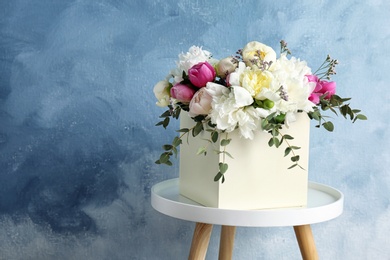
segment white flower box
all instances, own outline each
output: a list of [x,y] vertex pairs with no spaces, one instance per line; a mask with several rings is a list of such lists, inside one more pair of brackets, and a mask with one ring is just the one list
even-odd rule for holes
[[[254,140],[240,138],[237,131],[228,134],[232,140],[226,149],[235,159],[225,156],[225,161],[229,167],[225,175],[226,179],[224,183],[213,181],[218,171],[218,164],[222,159],[222,155],[214,152],[211,143],[208,147],[207,156],[196,154],[199,148],[207,143],[202,139],[207,139],[209,133],[204,131],[194,138],[190,133],[189,145],[183,137],[183,143],[180,147],[180,175],[179,182],[180,194],[205,206],[230,209],[262,209],[286,207],[302,207],[307,205],[308,176],[309,146],[310,120],[306,113],[299,113],[296,121],[287,129],[283,129],[282,133],[286,133],[295,138],[289,141],[292,145],[302,147],[294,152],[300,156],[299,164],[305,169],[298,167],[288,169],[293,163],[290,158],[291,154],[284,158],[284,151],[286,147],[286,139],[279,148],[267,146],[271,135],[265,132],[257,131]],[[184,112],[180,120],[180,128],[191,128],[196,123]]]

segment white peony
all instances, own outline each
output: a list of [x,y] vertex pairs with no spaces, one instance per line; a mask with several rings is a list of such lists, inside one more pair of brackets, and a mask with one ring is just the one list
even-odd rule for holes
[[154,86],[153,90],[154,94],[158,101],[156,103],[157,106],[162,107],[168,106],[170,102],[170,83],[166,80],[162,80],[164,81],[160,81]]
[[242,51],[242,55],[243,59],[247,66],[252,66],[252,61],[260,60],[264,62],[271,63],[275,62],[276,58],[276,54],[274,50],[270,47],[262,43],[255,41],[251,41],[253,42],[250,42],[244,47]]
[[[307,112],[313,111],[314,104],[310,101],[308,99],[313,89],[313,85],[309,83],[306,75],[311,75],[311,69],[307,66],[306,62],[300,60],[293,57],[291,59],[287,59],[286,55],[282,55],[276,62],[272,64],[269,70],[273,74],[274,78],[270,88],[264,91],[260,94],[275,102],[275,107],[277,111],[286,114],[285,124],[288,125],[295,121],[295,114],[300,110]],[[281,92],[284,92],[287,98],[282,98]]]
[[224,130],[227,132],[232,132],[238,127],[241,135],[245,138],[253,139],[254,135],[253,131],[258,130],[260,122],[260,111],[251,106],[253,99],[250,93],[245,89],[239,86],[232,86],[230,89],[224,86],[214,83],[208,83],[206,87],[207,91],[212,97],[212,104],[211,102],[212,109],[210,115],[212,123],[216,124],[219,130]]

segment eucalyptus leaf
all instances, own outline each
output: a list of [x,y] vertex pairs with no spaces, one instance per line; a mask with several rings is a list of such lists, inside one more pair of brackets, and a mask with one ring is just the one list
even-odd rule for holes
[[301,156],[297,155],[292,157],[291,156],[291,161],[295,162],[299,161],[300,157]]
[[231,140],[232,139],[222,139],[220,145],[222,146],[226,146],[230,144]]
[[268,143],[269,147],[272,147],[274,144],[274,139],[272,138],[271,137]]
[[298,164],[294,164],[292,165],[287,169],[291,169],[297,166],[298,166]]
[[216,143],[218,141],[219,135],[217,131],[213,131],[211,134],[211,139],[213,143]]
[[203,130],[203,124],[201,122],[197,122],[197,123],[193,129],[192,132],[193,137],[195,137],[200,134]]
[[199,147],[197,153],[195,154],[199,155],[202,154],[206,155],[207,153],[207,151],[205,147]]
[[163,145],[163,150],[167,150],[165,151],[171,150],[173,146],[171,145],[165,144],[167,145]]
[[216,182],[220,180],[223,176],[223,173],[222,175],[219,171],[214,178],[215,183]]
[[168,110],[166,111],[162,114],[161,114],[160,118],[163,118],[171,116],[171,112],[172,111]]
[[228,152],[227,151],[223,151],[224,154],[233,159],[234,159],[232,155]]
[[273,137],[273,141],[276,148],[278,148],[279,147],[281,143],[279,139],[275,137]]
[[328,121],[326,122],[325,122],[322,124],[324,128],[330,132],[332,132],[334,130],[334,126],[332,122]]
[[156,126],[163,125],[164,121],[161,121],[156,124],[154,125]]
[[223,174],[227,171],[228,167],[228,164],[220,162],[219,165],[219,170],[221,174]]
[[163,127],[165,128],[169,125],[170,119],[171,118],[167,117],[163,120]]
[[172,147],[172,150],[171,150],[176,157],[178,155],[178,151],[176,147]]
[[160,159],[159,158],[160,163],[164,164],[168,161],[170,157],[170,153],[169,152],[165,152],[161,154]]
[[314,119],[317,121],[320,121],[320,118],[321,116],[318,110],[315,111],[310,113],[309,115]]
[[267,127],[269,122],[267,119],[263,119],[262,121],[261,119],[261,123],[262,129],[266,130]]
[[357,114],[356,117],[357,119],[362,120],[367,120],[367,117],[365,115],[361,114]]
[[186,133],[190,131],[188,128],[183,128],[175,131],[177,132],[181,132]]
[[176,147],[180,145],[181,143],[182,145],[182,140],[178,137],[176,136],[173,140],[172,145]]
[[285,150],[284,156],[286,157],[292,150],[290,147],[287,147]]

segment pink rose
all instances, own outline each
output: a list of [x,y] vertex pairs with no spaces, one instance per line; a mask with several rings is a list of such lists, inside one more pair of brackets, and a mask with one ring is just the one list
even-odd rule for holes
[[188,70],[188,74],[190,82],[195,86],[200,88],[205,86],[207,82],[211,82],[215,79],[216,73],[212,65],[207,62],[200,62],[192,67]]
[[192,88],[189,86],[179,83],[177,83],[171,88],[170,92],[171,96],[181,102],[185,103],[189,103],[194,95],[196,91]]
[[313,82],[317,84],[316,85],[313,91],[309,97],[309,100],[316,105],[319,104],[321,96],[326,94],[325,99],[329,99],[335,94],[336,90],[336,83],[332,81],[333,82],[329,82],[324,80],[319,80],[317,76],[313,75],[306,75],[307,79],[308,77],[309,82]]
[[206,115],[210,112],[212,99],[211,95],[207,92],[206,88],[201,88],[200,90],[196,92],[191,101],[189,105],[189,113],[191,117],[193,117],[199,115]]

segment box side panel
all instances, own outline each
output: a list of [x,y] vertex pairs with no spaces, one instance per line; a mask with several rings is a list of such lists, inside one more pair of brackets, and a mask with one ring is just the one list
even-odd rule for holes
[[[218,207],[218,193],[219,183],[214,181],[214,177],[218,171],[218,165],[219,159],[217,154],[213,150],[213,146],[203,139],[209,139],[208,132],[204,132],[194,138],[190,133],[188,140],[188,145],[185,137],[183,143],[180,147],[180,173],[179,184],[180,194],[197,202],[203,205],[211,207]],[[190,128],[195,125],[194,121],[189,117],[187,113],[182,113],[180,120],[180,124],[181,128]],[[201,155],[197,155],[198,149],[203,146],[207,146],[207,156]]]
[[248,140],[240,138],[237,133],[231,133],[232,140],[227,149],[235,159],[226,159],[229,165],[229,169],[225,175],[226,180],[220,187],[219,202],[219,207],[223,208],[246,209],[255,209],[285,207],[297,207],[307,205],[308,173],[309,147],[309,142],[310,120],[306,114],[300,114],[297,121],[288,129],[283,129],[283,132],[293,136],[294,140],[287,140],[292,145],[302,147],[295,153],[300,156],[299,164],[305,169],[303,170],[297,166],[292,169],[288,169],[293,163],[290,158],[291,154],[284,158],[284,151],[287,146],[285,140],[282,145],[278,148],[268,146],[268,141],[272,135],[264,132],[258,132],[254,140]]

